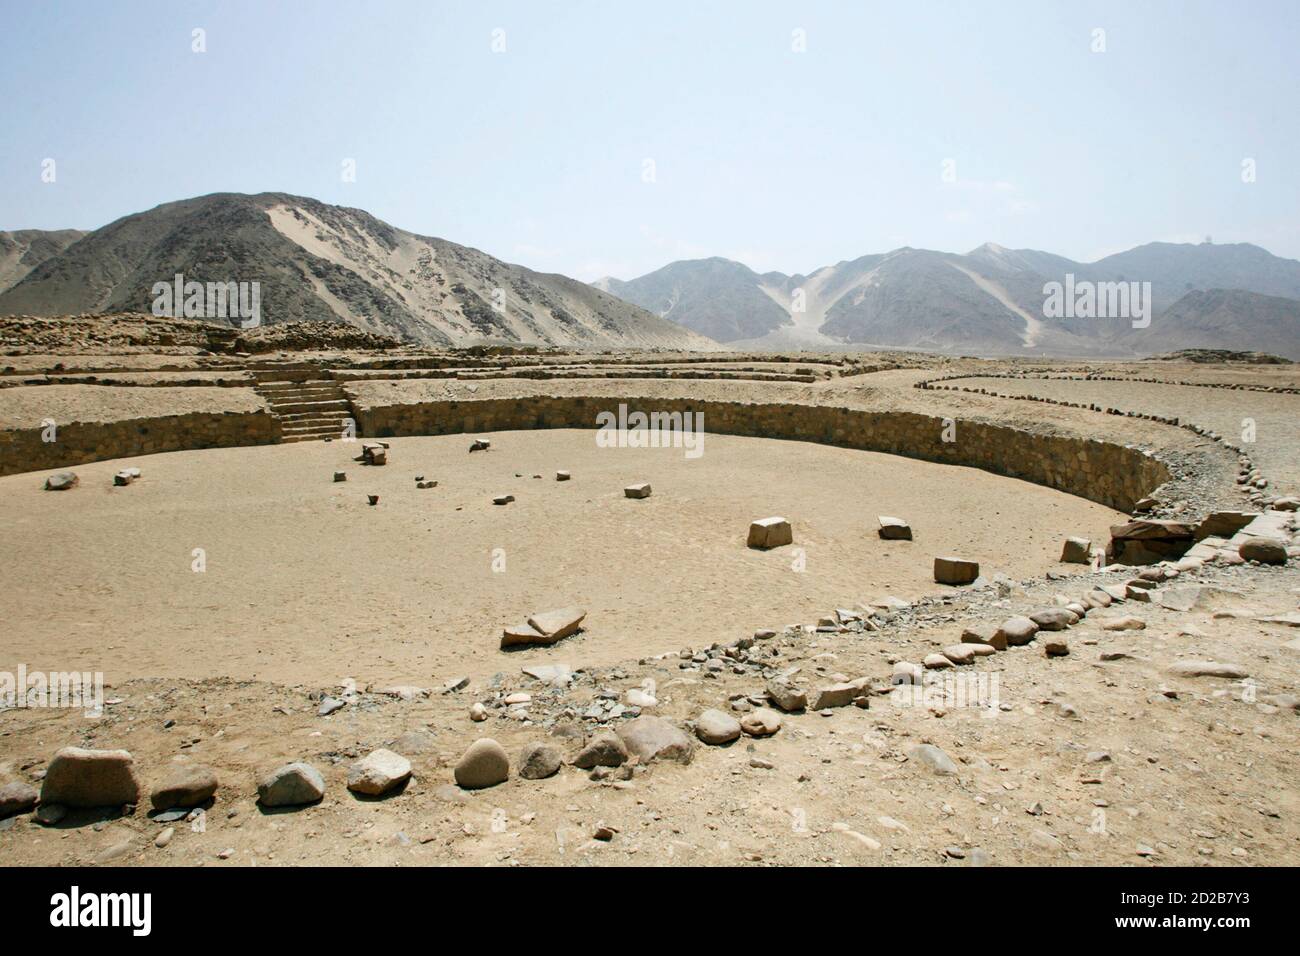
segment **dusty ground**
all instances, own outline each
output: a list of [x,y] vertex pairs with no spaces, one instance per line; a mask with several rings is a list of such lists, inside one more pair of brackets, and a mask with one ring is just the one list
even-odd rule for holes
[[[0,569],[8,589],[6,654],[40,669],[103,670],[112,681],[137,676],[218,677],[332,685],[349,676],[363,682],[439,684],[463,673],[479,679],[518,666],[519,654],[499,650],[500,630],[536,611],[576,604],[589,609],[588,634],[532,658],[561,657],[582,665],[604,665],[811,618],[831,607],[894,594],[909,600],[933,590],[932,561],[936,554],[959,553],[980,561],[983,574],[1026,578],[1054,567],[1064,530],[1100,541],[1125,516],[1080,498],[974,470],[818,445],[706,435],[700,457],[689,460],[682,449],[598,448],[592,431],[496,432],[490,452],[469,454],[465,436],[392,439],[388,466],[371,468],[353,462],[359,444],[340,442],[193,451],[101,462],[77,468],[83,486],[68,494],[49,494],[28,474],[0,478]],[[789,548],[765,553],[744,547],[749,522],[773,514],[790,518],[804,562]],[[902,515],[912,522],[916,541],[881,541],[876,532],[879,514]],[[145,476],[127,488],[112,487],[112,473],[133,465]],[[624,485],[650,480],[655,494],[639,502],[623,497]],[[192,571],[194,548],[206,553],[206,572]],[[417,490],[414,476],[438,479],[438,488]],[[491,503],[499,491],[517,496],[508,506]],[[554,480],[560,467],[574,475],[568,483]],[[335,470],[346,470],[348,482],[332,482]]]
[[[472,740],[491,735],[516,759],[524,743],[547,740],[573,757],[594,703],[655,682],[655,713],[687,728],[704,708],[745,708],[777,671],[811,688],[860,676],[884,692],[895,660],[915,661],[959,639],[964,626],[1055,603],[1132,576],[1053,563],[1065,534],[1102,538],[1113,512],[996,476],[840,449],[708,435],[701,460],[670,451],[597,450],[588,432],[495,435],[493,452],[468,456],[465,437],[393,439],[391,465],[365,470],[342,443],[183,452],[137,459],[145,478],[127,489],[106,487],[122,461],[77,465],[83,486],[67,496],[39,492],[39,474],[0,478],[0,561],[7,597],[0,667],[102,666],[111,685],[106,714],[20,709],[0,712],[0,779],[36,783],[55,750],[68,744],[131,749],[147,791],[174,758],[210,764],[222,782],[214,804],[195,822],[157,823],[145,812],[75,812],[51,828],[24,814],[0,822],[0,857],[12,864],[244,865],[307,862],[374,864],[772,864],[1293,865],[1300,857],[1294,698],[1300,685],[1300,630],[1295,625],[1300,569],[1205,565],[1164,584],[1204,588],[1188,612],[1136,601],[1093,612],[1066,633],[1068,656],[1045,657],[1042,640],[955,669],[962,678],[997,681],[998,709],[871,695],[870,707],[787,714],[776,736],[696,749],[690,765],[655,763],[593,777],[568,765],[546,781],[518,779],[479,793],[454,787],[450,768]],[[888,354],[846,368],[837,357],[798,356],[816,381],[372,381],[347,386],[357,400],[512,397],[546,394],[698,395],[939,413],[1160,448],[1196,472],[1184,489],[1192,511],[1240,504],[1233,456],[1185,429],[1064,407],[911,387],[942,375],[1021,368],[1295,387],[1287,367],[985,362]],[[1276,481],[1290,480],[1300,449],[1292,396],[1130,383],[1011,383],[1070,402],[1092,400],[1064,389],[1096,385],[1101,404],[1172,415],[1222,430],[1254,408],[1261,428],[1253,456]],[[18,424],[65,391],[71,413],[158,414],[159,402],[230,401],[239,388],[0,387],[2,423]],[[589,630],[546,651],[504,654],[495,647],[498,627],[534,608],[572,600],[589,605]],[[288,760],[309,760],[327,779],[322,803],[296,812],[262,812],[255,803],[257,774]],[[416,776],[403,792],[381,801],[356,799],[344,786],[352,761],[385,744],[411,758]],[[920,602],[879,616],[880,631],[781,631],[888,593]],[[750,519],[773,513],[791,516],[809,570],[794,574],[789,551],[749,553],[740,538]],[[998,583],[943,593],[928,580],[929,557],[946,549],[977,553]],[[215,368],[210,357],[82,355],[67,366],[141,370]],[[566,689],[547,687],[521,673],[535,660],[584,667]],[[1190,659],[1236,663],[1246,678],[1175,677],[1169,666]],[[879,512],[910,518],[918,540],[885,544],[871,534]],[[911,753],[925,741],[949,754],[958,772],[937,776]],[[762,627],[779,631],[734,658],[708,650]],[[341,695],[344,676],[360,688],[336,714],[317,716],[321,694]],[[402,701],[376,692],[392,681],[429,687],[431,696]],[[782,363],[709,357],[718,369],[782,369]],[[618,490],[633,479],[653,482],[653,498],[629,502]],[[1105,631],[1100,623],[1126,613],[1142,619],[1145,630]],[[23,374],[53,371],[52,362],[21,356]],[[505,548],[506,572],[491,572],[491,547]],[[192,548],[205,547],[208,571],[192,572]],[[439,479],[439,488],[416,491],[414,474]],[[514,691],[532,695],[523,709],[502,703]],[[464,674],[469,685],[443,694],[443,681]],[[469,720],[472,702],[488,705],[486,722]],[[488,496],[504,490],[517,502],[494,508]],[[626,362],[669,363],[674,356],[633,356]],[[610,841],[592,839],[600,823],[616,829]],[[474,356],[475,368],[517,363]],[[153,841],[169,825],[176,835],[161,849]]]

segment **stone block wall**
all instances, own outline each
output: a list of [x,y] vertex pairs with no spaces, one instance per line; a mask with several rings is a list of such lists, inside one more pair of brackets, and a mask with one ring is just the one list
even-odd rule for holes
[[0,430],[0,475],[65,468],[89,462],[170,451],[276,443],[280,440],[280,422],[265,410],[256,412],[195,413],[98,423],[70,423],[58,426],[55,442],[43,442],[41,428]]
[[1098,440],[1033,433],[1002,426],[970,421],[955,421],[955,441],[944,441],[945,419],[913,413],[874,412],[831,406],[704,401],[698,400],[532,396],[522,399],[494,399],[398,404],[358,408],[358,426],[366,437],[450,434],[545,428],[597,428],[596,413],[616,410],[621,401],[633,412],[702,412],[705,432],[806,441],[971,467],[1044,485],[1126,512],[1171,477],[1165,463],[1141,450]]

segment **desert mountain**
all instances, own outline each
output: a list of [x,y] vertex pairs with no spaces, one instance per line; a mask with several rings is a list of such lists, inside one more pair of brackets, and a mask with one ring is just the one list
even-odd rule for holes
[[1246,347],[1253,351],[1268,353],[1300,361],[1300,300],[1259,294],[1240,290],[1211,289],[1190,291],[1164,311],[1150,329],[1131,331],[1124,341],[1141,355],[1165,350],[1216,349],[1236,350]]
[[59,254],[70,245],[86,234],[82,231],[69,229],[52,231],[40,230],[21,230],[9,232],[0,231],[0,293],[16,284],[35,268],[48,259]]
[[169,203],[113,222],[45,260],[0,295],[0,314],[56,315],[95,312],[149,312],[154,300],[153,285],[183,274],[187,282],[259,282],[262,320],[267,324],[316,319],[347,323],[360,329],[426,345],[533,344],[598,347],[662,347],[678,349],[717,349],[711,340],[579,281],[505,263],[470,247],[397,229],[365,212],[280,193],[250,195],[226,193]]
[[[740,264],[716,259],[678,262],[631,281],[604,280],[604,286],[619,296],[736,347],[810,347],[881,346],[988,354],[1129,355],[1216,343],[1293,354],[1300,346],[1300,327],[1286,325],[1287,300],[1300,307],[1300,261],[1279,258],[1250,243],[1233,245],[1152,243],[1087,264],[1038,250],[1014,250],[988,243],[964,255],[909,248],[847,260],[806,275],[758,274]],[[1053,313],[1045,308],[1047,283],[1066,283],[1068,275],[1083,283],[1151,282],[1151,326],[1135,331],[1131,316],[1108,317]],[[1214,289],[1213,305],[1188,294]],[[1254,297],[1280,297],[1284,302],[1267,307]],[[783,316],[777,315],[757,294],[780,306]],[[1218,338],[1210,334],[1216,322],[1225,330]],[[756,303],[747,315],[737,315],[746,303]],[[1227,295],[1237,289],[1248,295]]]

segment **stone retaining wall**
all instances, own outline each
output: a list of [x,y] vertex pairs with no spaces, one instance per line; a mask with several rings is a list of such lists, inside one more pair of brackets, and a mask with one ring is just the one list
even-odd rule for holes
[[0,475],[65,468],[88,462],[182,450],[277,443],[280,439],[281,429],[279,421],[267,411],[213,413],[203,412],[100,423],[68,423],[58,427],[55,442],[43,442],[41,428],[0,430]]
[[597,412],[616,410],[625,401],[630,411],[703,413],[704,430],[712,433],[806,441],[972,467],[1044,485],[1126,512],[1171,476],[1166,464],[1142,450],[1097,440],[1040,434],[989,424],[956,420],[954,441],[944,442],[945,419],[913,413],[864,411],[832,406],[740,403],[660,398],[653,399],[532,396],[525,399],[494,399],[432,402],[358,407],[359,428],[366,437],[450,434],[545,428],[595,428]]

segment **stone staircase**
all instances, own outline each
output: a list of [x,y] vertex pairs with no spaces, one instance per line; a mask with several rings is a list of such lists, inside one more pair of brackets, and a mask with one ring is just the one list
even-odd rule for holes
[[281,422],[283,443],[341,438],[349,420],[355,421],[353,409],[340,384],[332,378],[321,378],[327,373],[312,363],[268,363],[249,367],[256,379],[255,390],[266,399],[274,416]]

